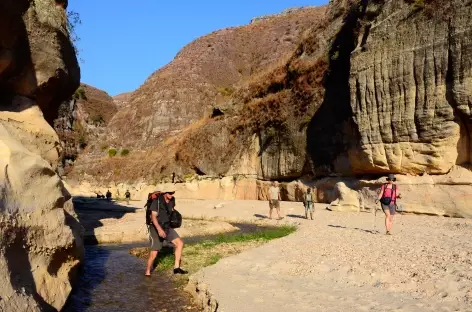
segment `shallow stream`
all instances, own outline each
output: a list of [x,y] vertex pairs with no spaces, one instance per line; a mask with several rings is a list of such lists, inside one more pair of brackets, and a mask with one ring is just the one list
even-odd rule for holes
[[143,261],[129,254],[129,250],[137,245],[97,245],[86,247],[85,261],[80,273],[80,279],[62,312],[121,312],[144,311],[165,311],[169,312],[186,311],[202,311],[194,306],[189,295],[179,288],[169,275],[154,270],[152,278],[144,277],[145,265]]

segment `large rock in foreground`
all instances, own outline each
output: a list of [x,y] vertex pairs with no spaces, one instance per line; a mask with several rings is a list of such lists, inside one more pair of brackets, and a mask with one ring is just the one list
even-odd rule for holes
[[26,148],[17,140],[10,135],[4,126],[0,124],[0,190],[2,195],[0,199],[0,284],[0,311],[42,311],[61,310],[71,290],[71,281],[81,257],[80,225],[65,209],[66,201],[71,197],[57,175],[46,161]]
[[50,125],[56,115],[59,104],[71,95],[78,86],[80,78],[80,72],[74,50],[68,36],[65,1],[43,0],[8,0],[0,2],[0,311],[16,312],[33,311],[54,311],[61,310],[71,290],[73,280],[83,252],[80,226],[75,218],[69,194],[55,171],[62,150],[59,138]]

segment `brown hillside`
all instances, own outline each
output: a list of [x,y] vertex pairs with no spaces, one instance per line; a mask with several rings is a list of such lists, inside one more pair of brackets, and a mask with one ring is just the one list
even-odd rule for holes
[[[327,56],[316,52],[304,53],[317,42],[316,36],[322,29],[325,7],[299,10],[285,15],[265,18],[247,26],[219,31],[195,41],[181,51],[174,61],[150,77],[143,86],[132,95],[129,105],[114,117],[110,126],[118,147],[141,146],[145,144],[159,144],[158,137],[164,140],[159,147],[139,151],[135,149],[127,158],[119,157],[110,158],[103,152],[83,155],[76,167],[76,174],[87,173],[103,180],[133,180],[143,178],[155,180],[174,172],[181,176],[194,172],[215,176],[226,174],[239,151],[250,143],[252,135],[267,128],[267,142],[271,141],[279,128],[288,123],[286,130],[298,137],[295,148],[304,162],[305,130],[309,120],[308,115],[313,114],[320,101],[309,100],[323,97],[322,82]],[[221,108],[226,115],[216,118],[209,118],[214,107]],[[166,131],[178,129],[193,121],[191,125],[175,132],[173,136],[165,136]],[[314,28],[305,35],[304,43],[300,46],[303,33],[310,28]],[[165,98],[171,91],[176,98],[172,101]],[[152,103],[146,102],[153,94],[158,99]],[[293,33],[291,40],[280,40]],[[287,175],[298,175],[301,168]],[[145,112],[146,119],[136,117]],[[234,70],[234,64],[239,64],[239,70]],[[134,127],[121,127],[129,123]],[[210,53],[205,53],[211,44]],[[186,120],[177,116],[188,116]],[[283,138],[278,138],[275,142],[281,142]],[[161,126],[153,129],[153,124]]]
[[[110,124],[111,137],[115,145],[138,148],[159,142],[165,134],[178,130],[203,117],[211,112],[212,108],[226,101],[232,94],[237,84],[272,65],[293,52],[297,45],[301,34],[324,14],[325,7],[305,8],[294,10],[289,13],[268,17],[244,26],[220,30],[196,40],[183,48],[171,63],[151,75],[140,88],[131,95],[128,106],[120,110]],[[130,123],[132,127],[122,128],[123,123]]]
[[132,94],[132,92],[127,92],[114,96],[113,99],[114,103],[118,110],[122,109],[123,107],[128,105],[130,101]]

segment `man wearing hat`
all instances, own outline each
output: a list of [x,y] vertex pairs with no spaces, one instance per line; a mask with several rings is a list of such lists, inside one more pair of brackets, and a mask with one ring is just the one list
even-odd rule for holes
[[396,179],[395,175],[391,174],[388,174],[387,179],[387,183],[383,184],[377,199],[376,198],[376,203],[381,202],[382,209],[385,214],[385,218],[386,234],[391,236],[391,230],[393,222],[393,217],[396,212],[396,200],[401,199],[401,195],[399,192],[398,186],[394,183]]
[[150,207],[152,224],[148,225],[148,229],[151,243],[150,254],[147,263],[145,275],[150,277],[152,267],[159,251],[162,249],[164,240],[172,243],[175,247],[175,255],[174,274],[187,274],[188,272],[180,268],[181,259],[184,243],[176,231],[170,227],[170,215],[175,207],[175,197],[174,199],[175,187],[172,185],[167,185],[159,191],[160,195],[155,199],[153,201]]

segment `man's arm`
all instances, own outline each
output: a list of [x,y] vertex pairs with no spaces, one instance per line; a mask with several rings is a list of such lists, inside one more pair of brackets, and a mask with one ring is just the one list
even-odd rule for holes
[[159,224],[157,220],[157,215],[159,214],[155,211],[152,211],[151,214],[151,219],[153,224],[157,230],[160,237],[165,238],[166,238],[166,236],[165,232]]

